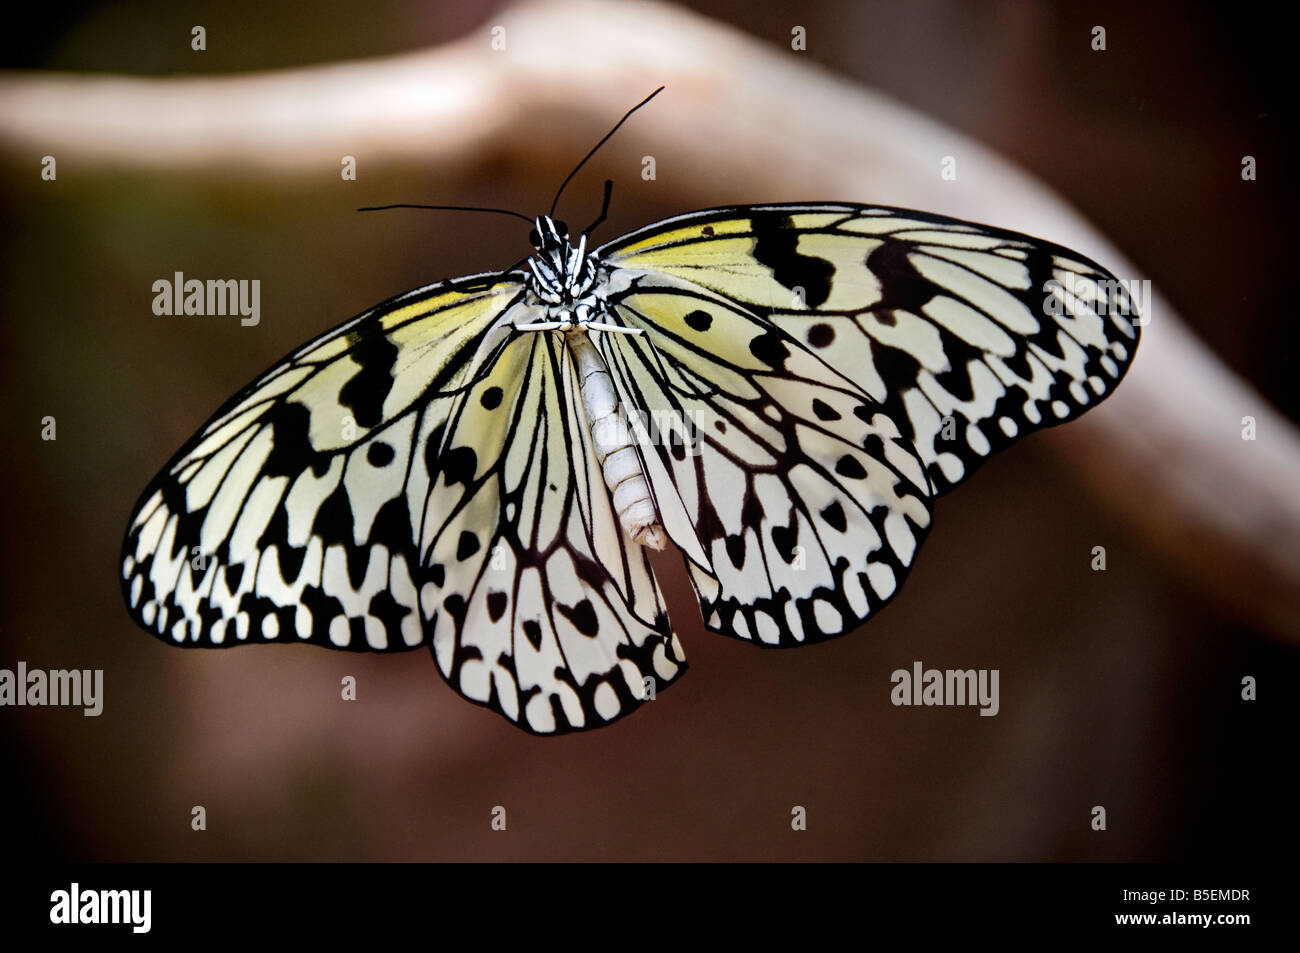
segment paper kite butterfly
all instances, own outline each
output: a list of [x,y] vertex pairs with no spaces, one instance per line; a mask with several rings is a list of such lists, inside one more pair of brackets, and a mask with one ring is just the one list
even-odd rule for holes
[[763,646],[798,646],[847,634],[896,596],[929,528],[934,499],[967,478],[990,455],[1032,431],[1077,417],[1112,392],[1134,357],[1140,320],[1124,284],[1086,257],[1025,235],[914,211],[847,202],[714,208],[661,221],[592,250],[550,214],[535,218],[532,256],[515,269],[448,280],[403,294],[330,331],[277,364],[226,404],[147,486],[130,520],[120,567],[124,596],[135,621],[168,643],[196,648],[300,641],[338,649],[392,652],[427,646],[452,688],[536,734],[604,726],[680,677],[687,666],[646,553],[672,544],[684,554],[707,628]]

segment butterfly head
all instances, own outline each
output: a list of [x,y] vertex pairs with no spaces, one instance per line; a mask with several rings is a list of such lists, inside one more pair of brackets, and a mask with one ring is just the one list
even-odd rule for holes
[[534,229],[530,232],[529,239],[535,250],[543,254],[547,254],[559,250],[564,250],[568,248],[568,229],[566,224],[562,221],[552,219],[549,215],[543,215],[536,218]]
[[529,237],[536,253],[528,260],[535,279],[534,291],[546,304],[570,307],[589,293],[595,280],[595,270],[586,250],[586,234],[581,235],[576,248],[570,245],[567,224],[543,214],[537,218]]

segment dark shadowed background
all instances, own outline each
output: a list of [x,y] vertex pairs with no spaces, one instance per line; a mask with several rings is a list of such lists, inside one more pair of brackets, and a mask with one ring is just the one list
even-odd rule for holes
[[[612,727],[551,740],[530,737],[445,686],[425,650],[379,658],[282,645],[181,653],[148,636],[129,620],[118,591],[118,549],[135,496],[170,455],[230,394],[298,344],[395,293],[442,278],[507,265],[527,252],[525,229],[505,218],[351,211],[379,201],[452,202],[539,211],[578,154],[553,154],[542,141],[530,152],[485,155],[476,169],[373,168],[346,184],[331,167],[311,176],[263,177],[111,174],[60,164],[58,182],[38,187],[39,156],[3,155],[3,584],[0,667],[104,669],[104,714],[52,708],[0,708],[9,856],[103,860],[211,859],[870,859],[1148,860],[1280,857],[1295,825],[1282,763],[1293,758],[1295,717],[1282,716],[1300,670],[1296,651],[1230,617],[1154,553],[1032,436],[937,505],[935,527],[903,592],[881,617],[839,641],[771,653],[706,632],[680,566],[658,561],[692,671],[653,704]],[[1213,17],[1174,4],[957,2],[789,4],[703,1],[695,8],[787,50],[792,24],[808,27],[808,58],[959,128],[1020,163],[1067,197],[1143,268],[1217,354],[1295,421],[1297,394],[1292,306],[1294,191],[1286,34],[1260,15]],[[265,70],[408,51],[487,31],[499,6],[491,3],[270,3],[52,4],[4,39],[7,67],[161,75]],[[569,189],[570,222],[595,214],[601,177],[618,182],[605,238],[695,206],[798,199],[891,202],[891,195],[739,195],[722,181],[707,199],[670,176],[646,183],[624,154],[607,153]],[[1002,712],[891,706],[889,674],[918,660],[939,668],[1000,668]],[[262,322],[153,316],[151,283],[173,275],[261,279]],[[1260,180],[1243,187],[1241,156],[1257,156]],[[1242,676],[1259,678],[1261,702],[1240,700]],[[1088,50],[1092,25],[1107,27],[1107,53]],[[207,27],[208,52],[190,51],[190,27]],[[356,675],[360,699],[340,701],[339,680]],[[509,831],[489,830],[493,806],[507,807]],[[792,806],[808,809],[808,831],[790,830]],[[1092,806],[1107,807],[1108,830],[1089,829]],[[208,830],[190,830],[192,806],[207,808]],[[1107,572],[1089,569],[1095,545],[1107,547]],[[57,441],[39,439],[44,416],[57,418]]]

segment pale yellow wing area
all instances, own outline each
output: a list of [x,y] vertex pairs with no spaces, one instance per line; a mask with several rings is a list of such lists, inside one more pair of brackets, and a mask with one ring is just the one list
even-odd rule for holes
[[430,431],[445,420],[452,396],[474,373],[473,359],[504,311],[521,297],[518,280],[480,276],[422,288],[384,303],[314,340],[270,369],[224,406],[170,461],[144,491],[130,521],[122,555],[122,584],[129,611],[143,627],[170,643],[183,646],[227,646],[251,642],[305,641],[337,648],[384,651],[410,648],[426,642],[416,607],[419,519],[429,487],[422,454]]
[[846,204],[759,206],[698,212],[661,222],[610,243],[597,251],[626,283],[639,274],[666,275],[734,302],[798,339],[828,367],[853,379],[895,419],[903,437],[914,444],[937,492],[947,491],[971,474],[986,457],[1033,430],[1072,419],[1101,401],[1119,383],[1135,352],[1141,323],[1134,296],[1141,284],[1121,281],[1091,260],[1058,245],[1007,231],[910,210]]

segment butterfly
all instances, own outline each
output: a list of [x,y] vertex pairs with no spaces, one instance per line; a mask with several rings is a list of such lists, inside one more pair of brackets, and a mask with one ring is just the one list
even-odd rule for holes
[[1083,255],[1025,235],[917,211],[840,202],[718,208],[672,217],[592,249],[586,240],[609,206],[609,182],[601,217],[573,240],[553,210],[532,220],[532,256],[509,270],[441,281],[383,302],[289,355],[225,404],[146,487],[129,521],[119,569],[126,606],[140,626],[173,645],[193,647],[300,642],[353,651],[395,652],[426,646],[453,689],[534,734],[556,734],[608,724],[655,697],[687,669],[647,552],[675,547],[683,554],[708,629],[770,648],[811,644],[850,632],[896,596],[931,525],[934,500],[966,479],[992,454],[1035,430],[1075,418],[1112,392],[1133,360],[1141,323],[1129,287]]

